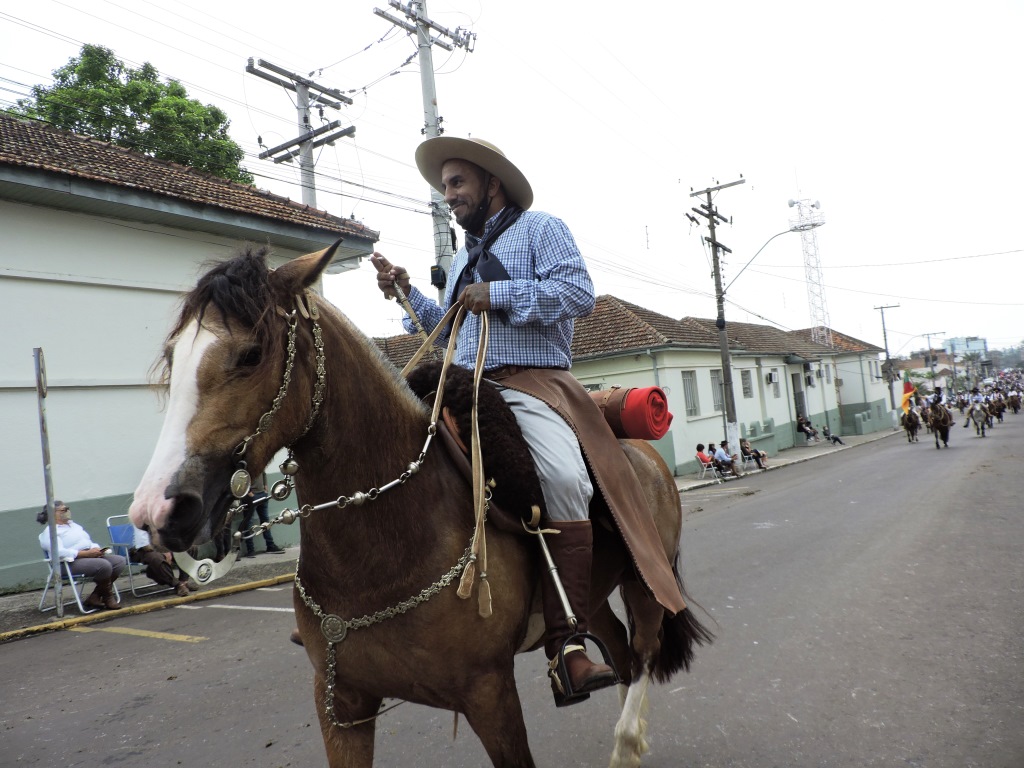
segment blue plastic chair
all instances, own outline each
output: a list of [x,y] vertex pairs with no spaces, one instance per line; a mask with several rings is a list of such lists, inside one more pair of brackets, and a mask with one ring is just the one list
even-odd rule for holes
[[172,590],[174,588],[151,581],[147,584],[143,584],[137,587],[134,583],[134,568],[141,568],[140,564],[132,562],[129,556],[129,550],[134,547],[134,535],[135,529],[128,515],[115,515],[107,518],[107,528],[114,553],[125,558],[127,562],[126,569],[132,594],[136,597],[148,596]]

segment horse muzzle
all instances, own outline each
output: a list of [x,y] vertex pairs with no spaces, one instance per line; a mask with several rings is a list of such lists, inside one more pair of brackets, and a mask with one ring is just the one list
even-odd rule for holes
[[230,475],[230,464],[226,461],[212,460],[208,457],[193,456],[186,460],[174,474],[163,493],[169,507],[152,523],[162,544],[173,551],[185,551],[191,546],[209,541],[227,523],[227,515],[232,499],[226,480]]

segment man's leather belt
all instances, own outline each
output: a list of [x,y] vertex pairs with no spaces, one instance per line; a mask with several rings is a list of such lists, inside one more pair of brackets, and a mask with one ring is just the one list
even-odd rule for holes
[[[499,381],[519,373],[538,368],[548,368],[544,366],[529,366],[507,365],[484,372],[483,377],[493,381]],[[556,370],[568,370],[560,368]]]

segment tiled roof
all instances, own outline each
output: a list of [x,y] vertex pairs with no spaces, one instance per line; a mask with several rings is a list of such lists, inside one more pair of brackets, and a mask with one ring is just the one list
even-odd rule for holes
[[[839,352],[858,353],[856,352],[879,353],[884,352],[884,349],[839,332],[834,329],[830,329],[834,349]],[[795,335],[800,337],[807,341],[811,341],[814,328],[807,328],[790,332],[791,335]]]
[[[788,332],[766,325],[727,321],[726,330],[731,346],[738,346],[742,352],[771,355],[797,355],[809,359],[817,359],[824,355],[834,354],[836,350],[811,342],[809,330],[806,339],[798,332]],[[715,320],[702,318],[683,318],[710,330],[715,330]]]
[[56,129],[44,123],[0,114],[0,164],[32,169],[94,181],[140,192],[176,199],[186,203],[212,206],[236,213],[268,218],[295,225],[351,234],[375,241],[379,235],[358,222],[338,217],[268,192],[174,163],[160,160],[92,138]]
[[707,333],[703,328],[684,323],[609,295],[602,295],[597,298],[594,312],[588,316],[576,320],[572,349],[574,360],[629,350],[674,345],[688,347],[716,347],[718,342],[716,333]]
[[417,334],[403,334],[398,336],[384,337],[376,337],[372,340],[388,359],[399,369],[403,368],[422,344],[424,338]]

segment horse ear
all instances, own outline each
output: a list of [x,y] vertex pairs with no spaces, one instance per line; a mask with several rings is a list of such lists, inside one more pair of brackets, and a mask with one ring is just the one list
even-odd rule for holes
[[341,237],[330,246],[323,250],[306,254],[290,261],[273,271],[270,276],[271,284],[280,289],[286,294],[298,294],[317,281],[322,273],[330,263],[343,240]]

